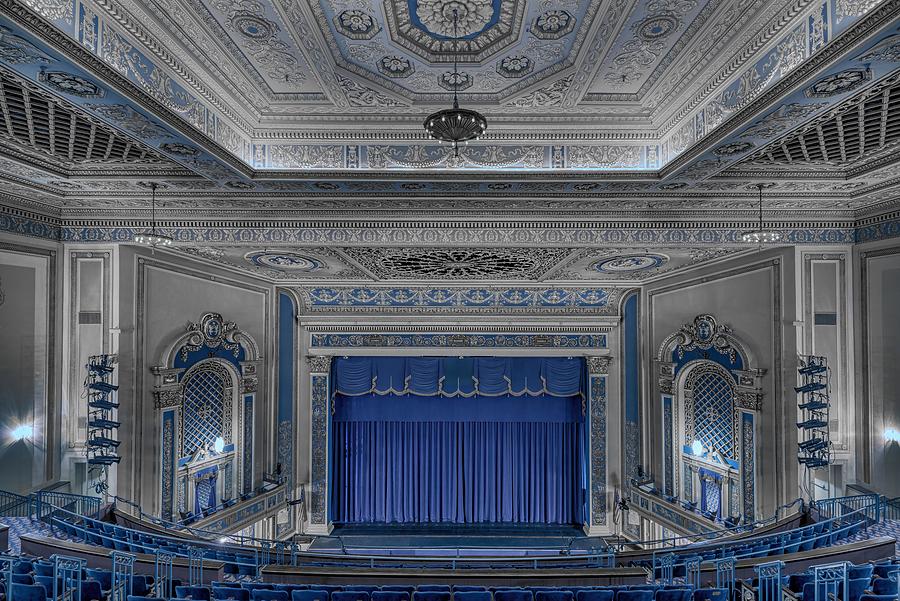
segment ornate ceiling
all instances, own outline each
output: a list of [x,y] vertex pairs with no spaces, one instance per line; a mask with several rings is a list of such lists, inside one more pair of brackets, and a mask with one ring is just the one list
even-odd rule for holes
[[[793,244],[844,244],[896,233],[900,196],[900,0],[12,0],[0,0],[0,225],[2,229],[69,240],[127,242],[147,224],[150,182],[157,182],[163,228],[177,238],[182,252],[278,280],[423,280],[447,278],[539,281],[638,280],[742,250],[739,233],[755,224],[757,182],[766,183],[766,218]],[[461,149],[459,157],[424,138],[424,115],[449,104],[453,91],[489,118],[485,139]],[[269,248],[284,251],[279,263],[248,254]],[[452,11],[460,16],[460,39],[452,40]],[[461,55],[459,77],[451,73],[454,45]]]

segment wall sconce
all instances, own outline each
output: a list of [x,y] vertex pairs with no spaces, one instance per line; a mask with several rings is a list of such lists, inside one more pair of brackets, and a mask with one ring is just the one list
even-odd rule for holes
[[694,440],[691,445],[691,451],[693,455],[698,456],[703,456],[704,452],[704,448],[702,443],[698,440]]
[[34,426],[30,424],[21,424],[10,430],[10,435],[15,443],[22,440],[31,440],[34,436]]
[[883,436],[885,440],[888,444],[893,443],[900,443],[900,431],[894,428],[888,428],[884,430]]
[[213,449],[217,454],[221,454],[224,450],[225,443],[223,437],[216,437],[213,444]]

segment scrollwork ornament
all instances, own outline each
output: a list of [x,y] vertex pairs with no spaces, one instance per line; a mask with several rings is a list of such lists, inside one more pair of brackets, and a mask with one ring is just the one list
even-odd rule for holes
[[176,407],[181,405],[182,401],[181,389],[179,388],[173,388],[153,391],[154,403],[154,407],[157,409],[162,409],[170,407]]

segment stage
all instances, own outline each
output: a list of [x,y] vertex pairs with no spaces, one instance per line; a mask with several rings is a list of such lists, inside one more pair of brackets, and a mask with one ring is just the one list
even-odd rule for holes
[[418,524],[370,524],[336,525],[330,535],[316,537],[309,548],[311,552],[368,555],[440,556],[476,557],[483,556],[504,557],[577,555],[605,552],[606,544],[602,537],[587,537],[582,528],[574,525],[498,524],[460,524],[440,523]]

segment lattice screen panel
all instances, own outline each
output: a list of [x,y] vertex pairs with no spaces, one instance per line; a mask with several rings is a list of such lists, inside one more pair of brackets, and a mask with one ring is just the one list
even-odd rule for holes
[[225,398],[228,387],[223,375],[219,370],[202,368],[192,373],[186,380],[183,389],[184,399],[182,409],[182,456],[190,455],[200,448],[209,448],[217,437],[223,437],[225,412],[223,405],[231,400]]
[[708,449],[715,450],[725,457],[734,459],[734,436],[733,427],[734,405],[734,390],[731,384],[721,375],[714,372],[707,372],[698,376],[694,383],[694,437],[702,443]]

